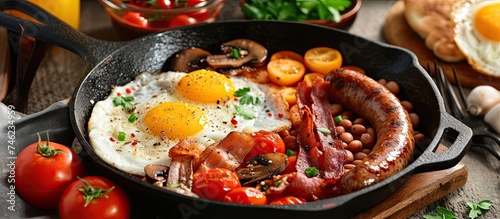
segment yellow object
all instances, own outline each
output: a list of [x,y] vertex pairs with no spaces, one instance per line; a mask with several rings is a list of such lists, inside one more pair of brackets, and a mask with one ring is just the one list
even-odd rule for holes
[[478,32],[484,37],[492,41],[496,42],[500,42],[500,1],[499,3],[489,4],[479,9],[476,13],[474,23]]
[[[26,0],[29,2],[33,3],[57,17],[65,22],[77,30],[79,28],[80,18],[80,0]],[[28,20],[34,21],[36,19],[36,15],[33,15],[35,19],[34,19],[27,15],[21,12],[12,10],[6,10],[5,13],[22,18]]]

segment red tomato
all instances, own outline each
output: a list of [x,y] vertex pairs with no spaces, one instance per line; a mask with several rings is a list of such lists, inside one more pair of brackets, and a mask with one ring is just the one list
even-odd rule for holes
[[31,144],[24,149],[18,154],[15,165],[15,189],[21,197],[29,203],[39,208],[46,209],[56,209],[59,203],[60,198],[67,186],[77,179],[78,176],[83,177],[85,173],[83,164],[79,156],[68,147],[54,142],[39,141],[39,142]]
[[[61,219],[98,218],[113,218],[117,219],[122,218],[130,218],[130,202],[125,192],[113,182],[105,178],[98,176],[88,176],[73,182],[63,193],[59,206],[59,215]],[[90,196],[92,196],[87,202],[85,198]]]
[[263,205],[267,204],[267,199],[264,193],[258,189],[253,187],[240,187],[242,188],[237,188],[231,191],[227,194],[225,195],[224,200],[226,202],[255,205]]
[[254,157],[260,154],[264,154],[276,152],[277,153],[285,153],[285,145],[283,139],[277,133],[262,130],[257,132],[252,135],[255,143],[252,149],[245,157],[243,161],[242,165],[246,165],[247,162]]
[[127,12],[123,15],[123,19],[127,22],[134,26],[141,27],[147,27],[148,25],[148,21],[146,18],[142,17],[140,13],[134,12]]
[[194,6],[201,3],[208,1],[206,0],[187,0],[187,6],[190,7]]
[[274,200],[269,203],[271,205],[282,205],[293,204],[297,204],[306,203],[306,200],[302,198],[298,198],[293,196],[284,196],[286,197],[279,198]]
[[169,22],[168,28],[171,28],[183,26],[190,25],[197,23],[197,20],[192,17],[191,17],[187,15],[179,15],[175,17]]
[[215,169],[210,169],[205,172],[201,173],[194,178],[193,183],[193,192],[199,196],[205,198],[214,200],[223,201],[226,194],[232,190],[241,187],[241,185],[237,175],[232,171],[222,168],[213,168]]
[[290,173],[294,172],[297,172],[296,166],[297,160],[297,156],[295,155],[291,155],[293,156],[288,156],[288,164],[286,168],[280,173],[283,174]]
[[170,9],[175,8],[175,2],[173,2],[170,0],[157,0],[157,6],[163,9]]

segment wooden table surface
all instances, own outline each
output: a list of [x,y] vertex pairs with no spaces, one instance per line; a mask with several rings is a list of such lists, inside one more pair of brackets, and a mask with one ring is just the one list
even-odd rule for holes
[[[493,204],[492,209],[480,218],[500,218],[500,162],[485,151],[479,150],[470,150],[462,161],[468,167],[468,180],[464,186],[410,217],[411,218],[423,218],[423,214],[433,213],[436,206],[441,206],[456,212],[458,218],[467,218],[468,210],[467,201],[477,202],[486,199],[491,200]],[[33,82],[28,105],[28,114],[40,111],[60,100],[70,97],[73,92],[73,88],[77,86],[81,76],[85,71],[85,64],[77,55],[57,47],[51,47],[45,57]],[[394,5],[395,0],[364,0],[361,10],[349,32],[370,39],[384,42],[382,30],[387,12]],[[113,41],[120,39],[113,29],[110,21],[100,4],[95,0],[81,0],[81,18],[80,31],[90,36],[101,39]],[[242,18],[240,10],[231,10],[239,7],[239,0],[228,0],[220,15],[220,19]],[[12,218],[5,209],[1,209],[0,218]]]

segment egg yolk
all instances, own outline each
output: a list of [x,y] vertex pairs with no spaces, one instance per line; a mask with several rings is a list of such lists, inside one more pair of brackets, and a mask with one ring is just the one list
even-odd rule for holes
[[500,42],[500,3],[496,3],[494,4],[489,4],[484,6],[477,10],[474,20],[474,24],[477,31],[485,38],[492,41]]
[[198,107],[190,103],[178,102],[166,102],[156,106],[147,112],[144,119],[144,122],[150,131],[156,135],[162,137],[166,136],[170,139],[183,139],[196,134],[202,130],[207,122],[206,114]]
[[184,76],[177,85],[176,88],[179,93],[186,98],[190,100],[202,103],[223,103],[230,99],[234,99],[234,92],[235,88],[231,80],[225,76],[216,72],[209,70],[203,70],[194,71]]

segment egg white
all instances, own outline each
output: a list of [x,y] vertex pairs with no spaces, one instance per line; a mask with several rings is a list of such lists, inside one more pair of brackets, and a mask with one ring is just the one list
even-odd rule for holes
[[[199,146],[206,147],[219,141],[232,131],[251,133],[261,130],[278,131],[291,127],[288,111],[288,107],[279,93],[275,92],[271,86],[254,83],[244,78],[236,77],[230,78],[237,90],[241,88],[250,88],[250,95],[259,98],[261,103],[253,105],[246,105],[256,112],[256,119],[245,119],[236,112],[234,105],[238,103],[236,99],[230,100],[223,105],[198,103],[187,99],[177,93],[175,86],[186,73],[176,72],[171,72],[152,74],[145,72],[140,74],[131,82],[123,86],[115,86],[108,98],[96,103],[88,123],[90,142],[97,155],[107,163],[125,172],[137,175],[144,175],[144,166],[151,164],[159,164],[170,165],[170,160],[168,153],[169,149],[179,142],[179,139],[170,139],[152,134],[144,123],[144,117],[149,110],[161,103],[176,101],[181,101],[194,104],[204,111],[208,119],[208,123],[203,130],[190,138],[198,142]],[[131,123],[128,119],[130,113],[121,106],[115,106],[112,99],[119,95],[134,95],[133,103],[135,108],[133,113],[137,116],[137,120]],[[120,142],[117,138],[119,132],[126,132],[126,139]],[[231,123],[231,119],[237,121],[236,125]]]
[[489,40],[481,36],[476,30],[474,26],[473,19],[477,11],[482,7],[486,5],[499,2],[500,0],[459,0],[453,4],[452,11],[452,16],[454,24],[454,38],[459,48],[466,57],[470,65],[476,70],[482,73],[495,76],[500,76],[500,43]]

